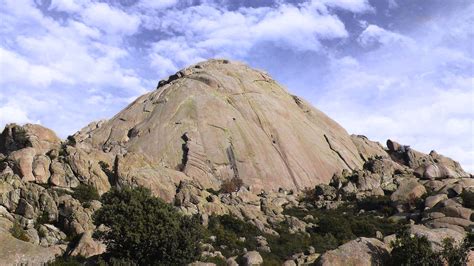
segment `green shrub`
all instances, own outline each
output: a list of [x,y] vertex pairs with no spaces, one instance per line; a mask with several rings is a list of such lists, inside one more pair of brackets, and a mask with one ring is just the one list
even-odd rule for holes
[[[308,245],[308,240],[297,236],[299,242],[303,243],[307,246],[311,245],[320,253],[334,248],[350,240],[360,237],[375,237],[378,230],[384,235],[389,235],[395,233],[403,227],[403,224],[395,223],[391,221],[383,215],[379,216],[379,212],[375,211],[375,202],[380,201],[384,202],[386,199],[370,199],[360,204],[353,205],[349,204],[344,204],[336,209],[322,209],[312,208],[308,209],[294,208],[286,209],[283,214],[294,216],[302,220],[307,215],[312,215],[318,227],[308,230],[310,236]],[[373,210],[371,211],[359,212],[362,207]]]
[[472,243],[467,236],[461,245],[455,245],[455,241],[451,238],[447,238],[443,240],[443,246],[440,256],[444,262],[445,261],[451,266],[457,265],[461,266],[462,265],[466,265],[469,251],[472,246]]
[[278,231],[279,236],[268,236],[267,240],[271,249],[272,253],[276,255],[281,262],[285,260],[290,256],[296,253],[302,252],[306,250],[311,244],[311,239],[308,235],[299,233],[291,234],[287,229],[282,226]]
[[[253,225],[228,215],[224,215],[220,216],[211,216],[209,219],[207,234],[210,236],[216,236],[216,241],[212,244],[216,247],[218,247],[225,257],[237,255],[245,248],[249,250],[255,250],[257,246],[256,239],[255,237],[263,234]],[[245,238],[245,242],[240,240],[241,237]],[[225,246],[227,248],[220,248],[221,246]]]
[[72,193],[73,198],[78,199],[81,203],[85,203],[94,200],[99,200],[100,198],[99,194],[96,188],[92,186],[83,184],[81,184],[75,188],[73,194]]
[[228,193],[237,192],[243,185],[243,180],[237,177],[236,177],[223,181],[223,183],[221,185],[220,191],[224,193]]
[[404,230],[397,233],[397,239],[392,244],[393,249],[391,253],[391,265],[444,265],[457,266],[466,265],[469,251],[473,246],[473,237],[472,233],[469,234],[460,245],[456,245],[454,240],[451,238],[444,239],[441,251],[437,252],[433,251],[430,243],[425,236],[418,236],[410,234],[408,230]]
[[13,224],[12,228],[10,230],[11,235],[16,238],[23,241],[28,242],[29,240],[29,238],[26,232],[21,226],[18,222],[15,221]]
[[425,236],[418,236],[410,234],[409,230],[404,230],[397,233],[397,238],[392,244],[393,249],[391,253],[391,264],[395,266],[396,265],[421,265],[442,265],[442,262],[435,252],[431,248],[431,244]]
[[209,263],[213,263],[218,266],[226,266],[227,264],[225,259],[215,256],[217,257],[205,257],[200,259],[199,261]]
[[102,196],[103,207],[94,214],[93,218],[96,225],[104,224],[111,229],[104,232],[96,232],[95,237],[103,241],[107,246],[107,251],[111,257],[119,259],[129,259],[141,265],[186,264],[200,258],[199,243],[203,236],[203,230],[197,218],[184,216],[171,206],[160,199],[152,196],[150,190],[140,187],[136,188],[113,189]]
[[357,207],[359,210],[372,211],[376,211],[376,212],[384,215],[385,216],[390,216],[396,213],[396,209],[392,206],[392,203],[389,196],[371,196],[357,201]]
[[51,266],[80,266],[85,264],[86,260],[84,257],[79,257],[81,256],[76,257],[72,257],[62,256],[63,257],[58,257],[52,262],[50,262],[46,265]]

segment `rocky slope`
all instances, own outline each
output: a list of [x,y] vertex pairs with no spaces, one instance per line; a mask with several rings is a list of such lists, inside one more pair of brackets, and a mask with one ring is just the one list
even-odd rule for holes
[[[157,89],[139,98],[110,120],[92,123],[66,140],[59,139],[54,132],[39,125],[8,125],[0,136],[0,237],[7,240],[0,242],[0,264],[5,265],[30,261],[34,263],[46,262],[58,254],[82,255],[88,257],[104,252],[105,247],[90,236],[95,229],[90,216],[102,206],[98,200],[81,201],[76,192],[83,186],[94,187],[101,195],[113,186],[140,185],[150,188],[155,195],[163,198],[187,214],[198,214],[205,225],[212,215],[231,215],[256,226],[261,233],[259,252],[270,252],[264,236],[279,237],[281,223],[289,224],[288,233],[307,234],[318,225],[318,221],[289,214],[286,210],[299,209],[304,210],[333,209],[342,204],[376,196],[389,198],[390,204],[396,211],[390,214],[392,220],[411,221],[413,233],[427,235],[435,247],[440,245],[443,236],[452,236],[459,240],[473,227],[473,210],[462,201],[462,192],[474,193],[474,178],[464,171],[458,163],[433,151],[429,154],[424,154],[390,140],[385,147],[362,136],[350,135],[338,124],[300,98],[291,95],[266,74],[243,65],[225,60],[210,60],[187,68],[160,82]],[[382,236],[377,239],[358,239],[320,257],[320,264],[331,265],[346,261],[345,254],[353,249],[361,254],[354,263],[362,265],[373,258],[368,247],[376,247],[383,261],[391,250]],[[244,184],[237,193],[214,193],[225,181],[240,178]],[[313,251],[308,254],[293,254],[287,265],[313,262],[320,256]],[[206,255],[217,256],[219,251],[214,249]],[[258,258],[257,254],[250,253],[245,259]],[[28,241],[12,240],[11,231],[16,237]],[[312,188],[309,202],[307,188]]]

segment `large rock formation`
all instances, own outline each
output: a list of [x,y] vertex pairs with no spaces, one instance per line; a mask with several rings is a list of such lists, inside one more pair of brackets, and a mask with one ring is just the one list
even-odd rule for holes
[[[264,73],[250,68],[245,65],[225,60],[210,60],[184,69],[160,83],[157,89],[140,97],[121,112],[108,121],[91,125],[74,136],[78,146],[88,149],[99,149],[112,156],[122,156],[144,157],[140,162],[135,162],[136,168],[122,167],[122,163],[128,164],[127,160],[119,159],[116,167],[120,169],[128,168],[126,172],[121,171],[118,178],[140,180],[143,172],[151,173],[147,184],[154,183],[163,187],[174,187],[179,179],[183,178],[182,173],[206,187],[218,187],[223,180],[239,177],[256,192],[262,189],[293,188],[301,189],[320,183],[327,183],[335,173],[360,168],[363,163],[358,150],[345,130],[338,124],[303,100],[291,94]],[[160,191],[166,199],[170,191]]]

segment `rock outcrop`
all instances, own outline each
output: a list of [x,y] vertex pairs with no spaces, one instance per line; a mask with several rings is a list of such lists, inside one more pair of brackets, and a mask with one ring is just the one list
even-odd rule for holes
[[[151,171],[149,165],[153,165],[152,181],[146,182],[160,184],[163,188],[177,185],[175,177],[183,173],[203,186],[217,188],[222,181],[238,176],[254,191],[283,188],[302,189],[320,183],[327,183],[336,172],[361,168],[363,161],[349,135],[341,126],[303,100],[290,94],[265,73],[252,69],[245,65],[225,60],[210,60],[184,69],[162,82],[157,89],[139,98],[111,119],[96,125],[91,125],[74,136],[77,146],[101,150],[114,157],[134,153],[143,156],[143,168],[139,165],[126,174],[128,179],[133,178],[140,183],[142,171]],[[170,191],[160,191],[159,195],[170,198]],[[370,150],[367,154],[378,153]]]

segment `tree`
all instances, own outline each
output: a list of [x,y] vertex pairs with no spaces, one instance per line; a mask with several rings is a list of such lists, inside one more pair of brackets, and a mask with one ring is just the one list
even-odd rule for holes
[[142,187],[136,188],[114,188],[102,196],[103,206],[93,216],[94,222],[97,226],[103,224],[110,229],[102,232],[97,232],[95,236],[106,244],[108,255],[114,258],[132,260],[141,265],[186,264],[195,260],[199,257],[199,242],[203,234],[203,229],[196,217],[188,217],[182,215],[170,205],[158,198],[152,196],[150,190]]
[[415,266],[434,265],[442,265],[442,262],[439,257],[431,248],[429,240],[424,236],[418,236],[410,234],[409,230],[404,230],[397,233],[397,239],[392,243],[393,249],[391,253],[391,259],[392,265],[411,265]]
[[392,260],[392,265],[442,265],[459,266],[466,265],[469,250],[473,247],[473,235],[469,233],[462,243],[458,244],[451,238],[447,238],[443,240],[442,250],[436,252],[432,250],[430,243],[425,236],[418,236],[410,234],[408,229],[406,229],[397,233],[397,239],[392,243],[393,249],[391,253]]

